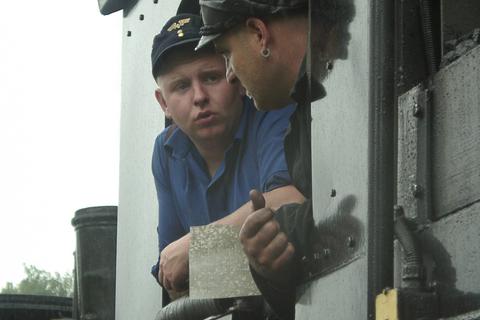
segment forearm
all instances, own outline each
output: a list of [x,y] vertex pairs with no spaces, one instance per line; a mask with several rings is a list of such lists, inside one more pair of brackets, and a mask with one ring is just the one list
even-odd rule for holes
[[[179,239],[169,244],[160,254],[160,265],[158,277],[159,282],[168,290],[171,296],[172,291],[180,292],[184,290],[188,276],[188,253],[191,235],[188,233]],[[265,201],[267,207],[276,210],[285,204],[292,203],[301,203],[306,200],[301,193],[293,186],[284,186],[263,194]],[[229,225],[241,227],[248,216],[254,211],[251,200],[229,215],[211,224]]]
[[[265,193],[263,195],[265,199],[266,204],[265,206],[275,211],[283,205],[290,203],[303,203],[305,200],[304,196],[292,185],[281,187]],[[213,224],[227,225],[231,225],[241,227],[248,215],[252,213],[252,204],[250,200],[233,212],[227,216],[212,223]]]
[[[263,194],[266,203],[266,207],[268,207],[275,211],[283,205],[291,203],[303,203],[305,200],[304,196],[292,185],[281,187]],[[239,208],[227,216],[212,223],[212,224],[229,225],[241,227],[248,215],[252,213],[252,204],[250,200]],[[190,232],[181,238],[188,247],[190,240]]]

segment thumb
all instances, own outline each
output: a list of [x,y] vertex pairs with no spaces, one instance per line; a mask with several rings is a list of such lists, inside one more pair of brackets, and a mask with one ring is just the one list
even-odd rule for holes
[[261,209],[265,207],[265,200],[263,194],[258,191],[259,190],[253,189],[252,189],[249,194],[252,202],[254,212],[255,211]]

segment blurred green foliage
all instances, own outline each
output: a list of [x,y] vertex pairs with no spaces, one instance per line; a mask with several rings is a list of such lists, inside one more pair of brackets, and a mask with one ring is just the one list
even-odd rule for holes
[[12,282],[7,282],[5,286],[1,291],[2,294],[20,294],[43,295],[53,296],[70,297],[73,295],[73,276],[69,272],[62,275],[57,272],[53,274],[44,270],[39,269],[32,265],[28,266],[24,264],[24,269],[26,277],[15,286]]

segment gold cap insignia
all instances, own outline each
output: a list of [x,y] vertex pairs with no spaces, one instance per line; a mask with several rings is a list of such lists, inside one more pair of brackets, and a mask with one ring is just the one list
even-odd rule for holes
[[174,30],[179,29],[185,25],[186,24],[190,22],[191,18],[185,18],[178,21],[179,22],[174,22],[167,30],[170,32]]

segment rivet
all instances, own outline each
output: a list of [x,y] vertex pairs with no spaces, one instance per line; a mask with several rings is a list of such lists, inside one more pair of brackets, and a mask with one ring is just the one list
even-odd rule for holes
[[131,31],[127,31],[127,37],[131,37],[132,32]]
[[394,209],[393,207],[394,212],[394,216],[395,218],[399,218],[399,217],[403,216],[403,207],[399,205],[394,205]]
[[143,21],[144,19],[144,15],[142,14],[139,15],[139,20]]
[[433,290],[437,290],[439,286],[439,282],[435,280],[431,281],[429,284],[429,288]]
[[412,111],[413,116],[418,118],[422,117],[422,112],[423,114],[421,106],[417,103],[415,102],[413,106]]
[[156,4],[158,3],[158,0],[153,0],[153,3]]
[[347,241],[347,246],[351,248],[355,247],[355,240],[352,236],[348,236]]
[[335,197],[336,195],[336,190],[334,189],[332,189],[330,195],[330,197]]
[[328,258],[329,257],[331,252],[330,253],[330,249],[326,248],[323,250],[323,253],[324,257]]
[[419,197],[422,191],[422,189],[420,185],[416,184],[412,184],[410,187],[410,190],[412,194],[415,198]]

